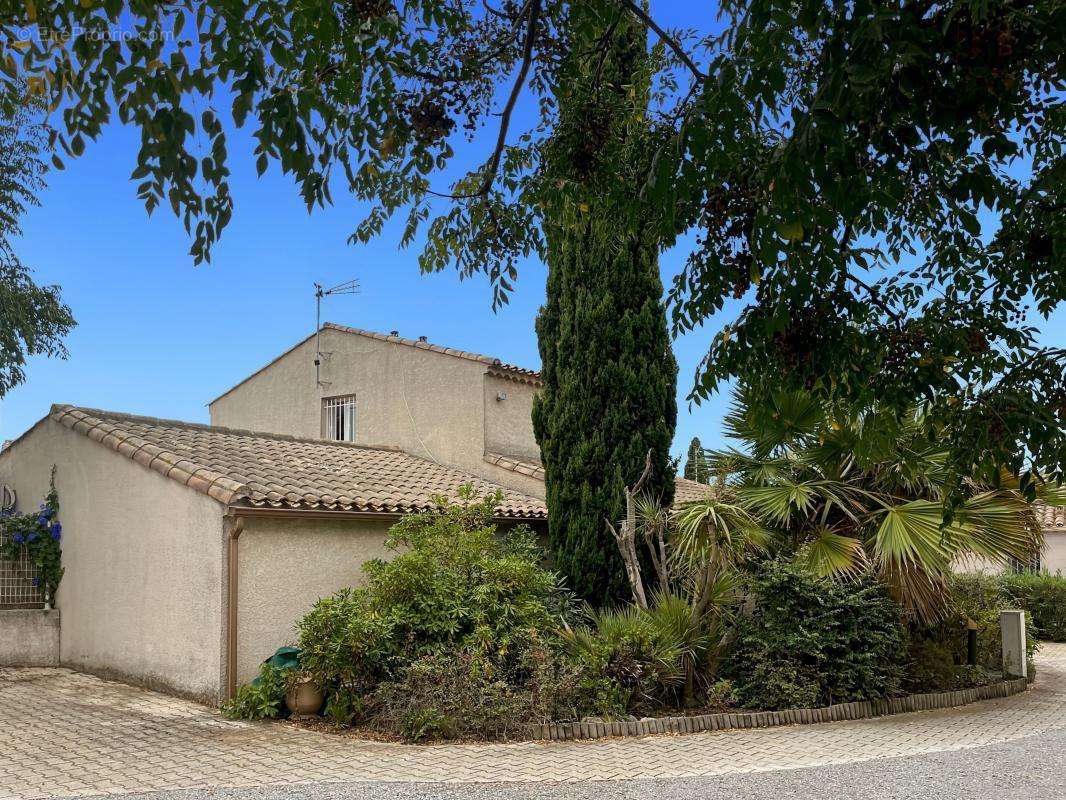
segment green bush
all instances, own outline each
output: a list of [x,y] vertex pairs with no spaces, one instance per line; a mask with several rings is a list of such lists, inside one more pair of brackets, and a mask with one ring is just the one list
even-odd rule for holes
[[466,649],[426,654],[405,667],[395,680],[381,683],[374,694],[376,726],[410,741],[420,741],[447,738],[481,738],[506,739],[523,732],[528,724],[575,718],[579,708],[587,705],[580,668],[560,658],[548,648],[535,647],[528,650],[519,669],[521,675],[503,673],[480,653]]
[[[1018,602],[1007,588],[1004,577],[977,573],[960,573],[951,576],[948,586],[950,596],[947,616],[936,624],[922,625],[912,624],[908,632],[907,658],[905,687],[908,692],[935,692],[969,688],[996,680],[1001,672],[1002,642],[999,618],[1001,610],[1017,606]],[[968,620],[977,625],[977,664],[973,669],[967,666]],[[1037,646],[1032,620],[1027,614],[1027,657],[1032,667],[1032,658]]]
[[1033,632],[1037,639],[1058,642],[1066,642],[1066,578],[1060,574],[1052,575],[1045,573],[1032,574],[1022,573],[1001,576],[1000,581],[1005,590],[1013,599],[1016,606],[1025,609],[1033,624]]
[[390,560],[374,560],[364,565],[365,585],[319,601],[299,624],[301,664],[330,695],[325,713],[339,725],[369,725],[411,740],[462,737],[505,738],[524,725],[553,718],[573,718],[594,705],[597,683],[583,678],[580,666],[560,658],[557,635],[560,619],[569,615],[571,602],[554,575],[542,566],[544,558],[528,528],[500,535],[491,522],[498,497],[479,500],[466,488],[460,504],[439,503],[435,511],[405,518],[391,528],[386,545],[397,554]]
[[412,661],[445,650],[470,650],[505,671],[523,658],[537,636],[556,628],[556,615],[566,602],[555,575],[541,567],[542,556],[531,533],[523,528],[500,537],[491,521],[498,498],[490,497],[477,502],[469,490],[464,490],[465,505],[449,505],[442,501],[434,512],[404,518],[391,529],[386,546],[397,554],[390,561],[374,560],[364,564],[366,583],[363,588],[345,590],[319,602],[298,625],[302,664],[328,691],[341,685],[365,690],[398,675]]
[[590,704],[595,715],[608,718],[651,711],[664,705],[670,689],[676,688],[682,681],[680,662],[682,652],[681,645],[657,626],[649,613],[631,605],[611,610],[587,612],[588,623],[567,631],[564,637],[569,655],[581,667]]
[[897,694],[901,685],[904,638],[900,608],[879,584],[869,580],[841,583],[815,578],[801,568],[785,561],[769,561],[748,578],[746,587],[751,607],[737,619],[736,644],[723,665],[722,673],[733,682],[733,695],[746,708],[772,710],[871,699]]
[[[1017,603],[1004,586],[1002,577],[973,573],[952,575],[949,585],[952,605],[956,615],[947,624],[953,626],[952,642],[956,663],[964,664],[966,653],[965,623],[968,618],[976,623],[978,628],[978,665],[994,671],[1000,670],[1002,665],[1002,638],[1000,626],[1000,611],[1016,607]],[[1030,662],[1038,646],[1038,642],[1030,615],[1026,615],[1027,638],[1027,657]]]
[[261,667],[257,681],[240,686],[231,699],[222,703],[220,709],[224,716],[234,719],[258,720],[277,717],[281,714],[287,689],[286,672],[265,662]]

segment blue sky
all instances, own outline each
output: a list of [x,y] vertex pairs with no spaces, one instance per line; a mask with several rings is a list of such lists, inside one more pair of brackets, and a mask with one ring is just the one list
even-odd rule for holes
[[[165,209],[148,219],[129,179],[140,137],[133,129],[113,126],[64,171],[51,173],[39,207],[27,214],[17,251],[41,283],[58,283],[79,324],[67,340],[70,360],[33,359],[27,367],[28,381],[0,400],[0,440],[16,437],[46,413],[51,403],[59,402],[196,421],[207,421],[206,402],[311,332],[314,326],[313,281],[329,286],[355,276],[362,283],[362,294],[326,300],[323,320],[415,337],[424,335],[436,343],[490,354],[514,364],[539,366],[533,321],[544,296],[544,267],[536,262],[525,263],[511,304],[494,314],[489,289],[483,277],[460,282],[453,271],[424,277],[414,264],[417,248],[398,250],[398,225],[367,246],[350,246],[345,241],[365,209],[341,193],[335,193],[336,206],[308,215],[290,181],[273,168],[257,180],[247,131],[229,133],[235,215],[208,265],[194,267],[188,254],[189,241],[179,222]],[[683,400],[712,333],[735,314],[740,304],[732,301],[707,329],[677,339],[679,419],[674,449],[679,455],[695,434],[708,446],[721,442],[721,416],[729,398],[718,396],[693,409]],[[653,3],[661,19],[672,25],[692,22],[697,12],[683,2]],[[660,259],[665,284],[680,268],[691,241],[683,241]],[[1048,323],[1037,320],[1046,341],[1063,343],[1066,315],[1061,311]]]
[[[148,219],[129,179],[140,139],[136,130],[114,125],[63,171],[50,173],[40,207],[27,214],[17,252],[42,284],[58,283],[79,324],[67,340],[69,360],[32,359],[25,383],[0,400],[0,440],[14,438],[41,418],[55,401],[193,421],[208,421],[206,402],[314,330],[313,281],[329,286],[355,276],[362,285],[362,294],[326,300],[322,320],[415,337],[424,335],[435,343],[486,353],[523,366],[539,367],[533,322],[544,297],[545,270],[538,261],[526,262],[510,305],[494,314],[488,284],[482,277],[462,282],[451,271],[423,277],[414,263],[419,247],[400,251],[398,225],[367,246],[351,246],[345,242],[366,208],[336,191],[336,206],[308,215],[294,187],[274,166],[261,179],[256,177],[248,132],[229,129],[234,217],[208,265],[194,267],[188,253],[189,241],[180,223],[164,208]],[[677,341],[679,418],[675,451],[682,452],[694,434],[709,443],[719,439],[723,397],[689,410],[684,398],[711,334],[697,333]],[[670,25],[688,24],[701,15],[713,26],[713,9],[666,1],[655,4],[661,20]],[[679,270],[687,250],[682,244],[661,258],[664,283]]]

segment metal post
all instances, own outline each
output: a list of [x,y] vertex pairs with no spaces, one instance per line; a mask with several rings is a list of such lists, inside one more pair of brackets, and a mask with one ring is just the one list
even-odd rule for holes
[[977,665],[977,623],[971,619],[967,619],[967,663],[971,668]]

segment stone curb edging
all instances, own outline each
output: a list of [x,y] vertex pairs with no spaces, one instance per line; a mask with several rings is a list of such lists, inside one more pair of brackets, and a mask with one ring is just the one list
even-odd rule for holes
[[1024,677],[970,689],[936,693],[917,694],[894,698],[836,704],[825,707],[766,712],[721,713],[703,715],[648,718],[635,721],[551,723],[532,725],[529,734],[531,739],[554,741],[687,733],[723,730],[757,728],[863,719],[888,715],[961,706],[982,700],[1007,697],[1025,691],[1028,683]]

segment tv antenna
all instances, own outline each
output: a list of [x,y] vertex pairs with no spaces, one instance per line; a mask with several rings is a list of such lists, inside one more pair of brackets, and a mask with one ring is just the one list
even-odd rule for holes
[[360,287],[357,279],[352,279],[325,290],[322,285],[314,282],[316,305],[316,353],[314,362],[316,369],[316,384],[321,387],[320,371],[321,359],[323,354],[320,348],[321,314],[322,299],[326,296],[344,294],[356,294],[360,293]]

